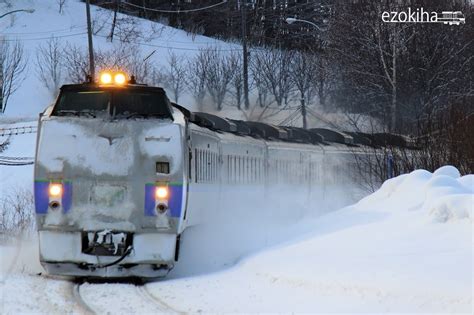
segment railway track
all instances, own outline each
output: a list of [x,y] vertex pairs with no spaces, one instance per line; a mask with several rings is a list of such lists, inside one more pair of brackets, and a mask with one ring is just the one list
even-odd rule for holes
[[76,303],[83,312],[87,314],[98,314],[90,305],[86,303],[84,299],[82,297],[80,291],[81,283],[77,283],[72,285],[72,295]]
[[[173,308],[166,303],[149,292],[145,285],[141,285],[117,283],[96,283],[92,284],[86,283],[77,283],[72,285],[72,295],[76,304],[84,314],[97,314],[114,313],[141,314],[145,313],[164,314],[186,314]],[[94,296],[93,301],[89,296]]]
[[136,289],[140,295],[141,295],[150,302],[156,305],[157,309],[157,311],[161,313],[172,314],[178,314],[182,315],[187,313],[179,311],[173,308],[166,303],[149,292],[150,291],[146,288],[146,284],[140,286],[136,286]]

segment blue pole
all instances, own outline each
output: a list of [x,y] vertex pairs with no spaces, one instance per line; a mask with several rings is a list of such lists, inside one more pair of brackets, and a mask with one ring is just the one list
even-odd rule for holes
[[387,156],[387,179],[394,177],[393,171],[393,157],[391,153],[390,152]]

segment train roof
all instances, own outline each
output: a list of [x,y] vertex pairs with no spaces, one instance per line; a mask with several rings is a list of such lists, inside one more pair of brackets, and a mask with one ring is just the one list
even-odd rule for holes
[[[61,86],[60,91],[81,91],[96,90],[99,88],[103,89],[118,90],[128,89],[133,90],[151,91],[166,94],[163,88],[150,86],[139,84],[127,84],[122,86],[112,85],[105,85],[94,83],[84,83],[80,84],[68,84]],[[179,107],[183,108],[182,106]]]
[[201,112],[192,112],[179,105],[172,103],[173,106],[182,112],[185,117],[192,123],[198,126],[219,132],[231,133],[238,136],[250,136],[257,139],[272,141],[290,142],[306,144],[333,145],[337,144],[349,147],[354,146],[370,146],[375,148],[385,146],[393,146],[415,148],[413,141],[407,137],[401,135],[386,133],[378,133],[370,134],[358,132],[339,131],[323,128],[314,128],[306,130],[302,128],[290,126],[277,126],[270,124],[261,122],[237,120],[221,117],[213,114]]

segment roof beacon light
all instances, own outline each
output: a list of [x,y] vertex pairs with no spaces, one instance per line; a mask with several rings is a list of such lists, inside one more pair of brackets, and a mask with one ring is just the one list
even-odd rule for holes
[[120,85],[122,85],[126,83],[126,77],[124,73],[119,73],[121,72],[114,74],[114,80],[115,84]]
[[104,72],[100,74],[100,83],[103,84],[111,84],[112,82],[112,77],[111,73],[107,72]]

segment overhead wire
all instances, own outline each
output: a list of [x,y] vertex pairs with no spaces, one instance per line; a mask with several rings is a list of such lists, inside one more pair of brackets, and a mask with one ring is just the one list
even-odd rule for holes
[[8,35],[6,36],[13,35],[29,35],[42,34],[55,33],[60,32],[60,33],[68,31],[71,31],[75,29],[81,28],[85,29],[86,26],[84,25],[82,26],[74,26],[67,28],[52,30],[45,31],[31,32],[9,32],[1,33],[1,35]]
[[0,39],[0,41],[27,41],[44,40],[48,40],[52,38],[61,38],[77,36],[84,35],[88,33],[86,32],[82,32],[80,33],[70,34],[64,35],[54,36],[35,38],[25,38],[7,39]]
[[127,2],[127,1],[122,2],[122,4],[124,4],[141,9],[148,11],[162,13],[185,13],[196,12],[210,9],[227,3],[229,1],[225,0],[224,1],[211,5],[204,7],[194,9],[178,10],[168,10],[156,9],[148,8]]
[[[194,48],[176,47],[159,45],[141,42],[133,41],[129,41],[118,39],[120,42],[124,43],[135,44],[141,46],[146,46],[151,47],[168,49],[175,50],[198,51],[202,49],[203,48]],[[219,48],[215,50],[222,51],[241,51],[242,49],[243,48],[238,48],[232,49],[234,48],[225,49],[221,49]],[[96,36],[107,38],[107,36],[103,35],[96,34]],[[208,46],[212,48],[212,45]]]

